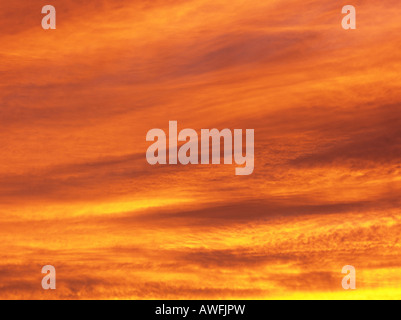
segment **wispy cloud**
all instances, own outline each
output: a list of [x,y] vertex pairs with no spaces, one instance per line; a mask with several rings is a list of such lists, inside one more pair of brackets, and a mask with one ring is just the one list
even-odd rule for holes
[[[42,3],[36,1],[0,2],[0,146],[0,297],[7,299],[154,298],[218,298],[347,297],[341,286],[341,267],[350,263],[358,269],[358,297],[399,297],[400,268],[400,146],[400,47],[396,40],[401,29],[399,0],[355,1],[358,29],[348,33],[341,28],[341,6],[349,3],[316,0],[300,1],[199,0],[183,1],[110,0],[77,2],[53,0],[57,13],[57,30],[45,31],[40,27]],[[179,128],[255,129],[255,174],[240,178],[233,175],[233,166],[149,166],[146,162],[146,132],[153,128],[168,129],[168,120],[177,120]],[[52,263],[57,269],[57,290],[49,293],[41,289],[41,266]]]

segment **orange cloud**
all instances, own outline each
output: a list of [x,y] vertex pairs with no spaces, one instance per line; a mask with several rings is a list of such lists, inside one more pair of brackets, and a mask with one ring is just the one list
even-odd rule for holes
[[[271,1],[220,0],[162,1],[52,1],[57,11],[57,30],[45,31],[41,27],[41,2],[22,0],[17,3],[0,3],[0,120],[1,130],[0,185],[0,297],[6,299],[183,299],[378,298],[397,298],[400,269],[400,164],[400,50],[397,40],[401,26],[401,8],[396,0],[354,1],[357,11],[357,30],[346,31],[341,28],[341,6],[349,3],[311,0]],[[233,176],[233,166],[149,166],[146,161],[146,132],[153,128],[168,128],[168,120],[177,120],[180,128],[255,129],[255,172],[249,177]],[[357,268],[357,291],[349,293],[341,289],[341,267],[350,264]],[[57,291],[41,290],[41,265],[53,264],[57,271]]]

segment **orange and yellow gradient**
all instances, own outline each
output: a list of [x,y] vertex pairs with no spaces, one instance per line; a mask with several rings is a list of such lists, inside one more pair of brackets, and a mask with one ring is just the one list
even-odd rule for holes
[[[41,1],[0,1],[0,299],[348,299],[401,298],[401,39],[401,5],[399,0],[340,1],[320,0],[135,0]],[[255,129],[255,172],[249,177],[234,176],[234,166],[150,166],[146,161],[146,132],[153,128],[168,129],[168,120],[177,120],[179,128]],[[42,290],[41,267],[48,264],[57,267],[57,290]],[[350,4],[357,8],[357,30],[342,30],[342,6]],[[48,3],[57,9],[57,30],[43,30],[41,8]],[[357,291],[342,290],[342,266],[354,265],[357,275]]]

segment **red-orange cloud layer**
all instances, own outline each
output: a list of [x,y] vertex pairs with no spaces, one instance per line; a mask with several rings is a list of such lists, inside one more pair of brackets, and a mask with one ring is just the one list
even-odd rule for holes
[[[111,298],[133,299],[298,298],[398,298],[401,291],[401,251],[399,239],[401,228],[401,105],[400,90],[401,46],[398,40],[401,29],[401,5],[395,0],[352,1],[357,9],[357,30],[345,31],[341,27],[343,1],[249,0],[130,1],[112,0],[76,2],[52,0],[57,12],[57,30],[44,31],[41,27],[41,1],[0,2],[0,156],[0,299]],[[179,129],[226,128],[255,129],[255,172],[249,177],[235,176],[233,166],[149,166],[146,161],[146,132],[153,128],[168,129],[168,120],[178,120]],[[41,266],[53,264],[57,271],[57,291],[44,291],[41,287]],[[350,292],[341,289],[342,266],[353,265],[357,271],[357,291]]]

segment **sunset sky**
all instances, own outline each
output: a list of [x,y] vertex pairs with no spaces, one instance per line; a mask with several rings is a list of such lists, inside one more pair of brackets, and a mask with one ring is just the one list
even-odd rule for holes
[[[336,1],[322,0],[50,0],[0,1],[0,299],[380,299],[401,297],[401,7],[400,0]],[[169,120],[176,120],[180,129],[255,129],[255,170],[251,176],[235,176],[235,165],[148,165],[146,133],[155,127],[168,131]],[[341,26],[343,5],[355,5],[357,12],[357,30],[344,30]],[[41,8],[48,3],[57,9],[57,30],[43,30]],[[41,267],[52,264],[57,270],[57,290],[43,290]],[[356,267],[356,290],[343,290],[341,269],[347,264]]]

